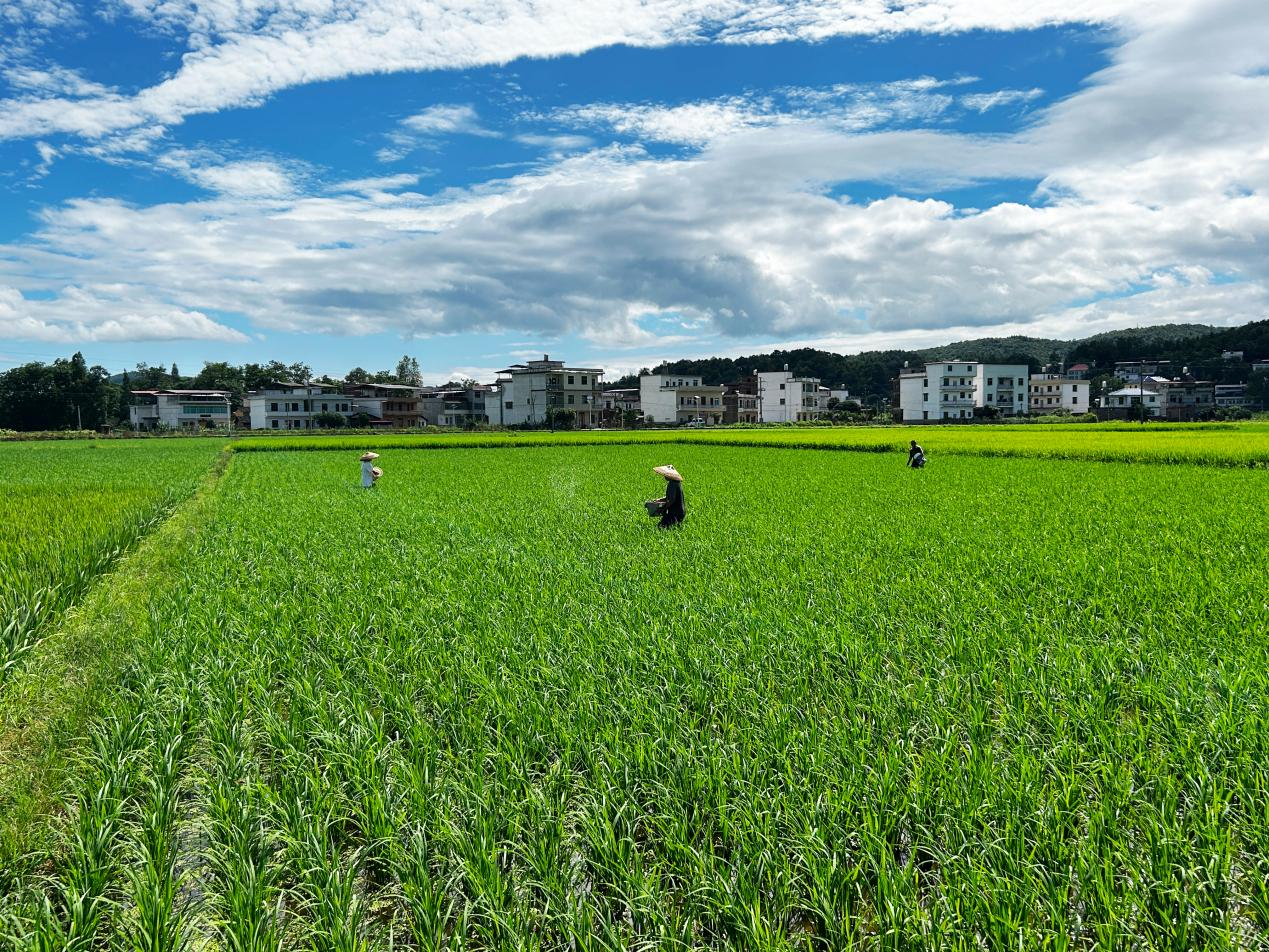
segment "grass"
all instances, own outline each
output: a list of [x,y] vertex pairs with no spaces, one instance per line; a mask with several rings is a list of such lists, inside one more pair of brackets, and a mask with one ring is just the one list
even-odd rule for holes
[[933,458],[950,455],[1034,458],[1121,462],[1269,467],[1269,425],[1259,423],[1173,424],[1140,425],[1120,423],[1106,424],[949,426],[786,427],[567,432],[507,431],[442,434],[396,434],[257,437],[234,444],[237,452],[264,452],[290,450],[438,449],[578,445],[697,444],[904,453],[910,440],[917,439]]
[[[1269,647],[1264,575],[1269,505],[1264,472],[1189,466],[1148,467],[941,455],[921,473],[883,456],[703,445],[384,452],[380,486],[359,490],[355,458],[342,453],[242,453],[206,503],[201,532],[147,598],[134,660],[103,707],[54,843],[10,892],[13,941],[38,947],[171,948],[204,940],[228,948],[877,948],[1261,948],[1269,931]],[[658,532],[639,504],[661,490],[649,467],[669,460],[687,475],[688,523]]]

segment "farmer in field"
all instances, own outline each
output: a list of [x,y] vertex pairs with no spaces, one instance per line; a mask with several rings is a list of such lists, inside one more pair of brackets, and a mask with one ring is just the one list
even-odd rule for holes
[[909,451],[908,466],[912,468],[922,468],[925,464],[925,454],[923,449],[915,440],[911,440]]
[[680,524],[685,518],[685,502],[682,484],[682,477],[672,465],[654,466],[654,472],[664,477],[666,481],[666,495],[655,501],[660,503],[661,520],[659,524],[661,528],[667,528]]
[[382,474],[382,470],[373,465],[374,460],[379,459],[379,454],[372,452],[367,452],[360,457],[361,465],[361,485],[365,488],[371,488]]

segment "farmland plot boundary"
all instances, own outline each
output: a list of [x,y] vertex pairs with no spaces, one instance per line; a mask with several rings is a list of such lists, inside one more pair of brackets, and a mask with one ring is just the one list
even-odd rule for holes
[[223,450],[192,494],[166,510],[163,517],[150,525],[155,530],[143,536],[87,587],[85,597],[64,612],[26,654],[25,662],[0,688],[0,894],[5,893],[22,873],[25,858],[52,832],[48,819],[73,785],[90,724],[116,689],[120,672],[126,669],[149,631],[147,614],[153,593],[178,570],[201,528],[209,520],[218,485],[228,470],[234,454]]

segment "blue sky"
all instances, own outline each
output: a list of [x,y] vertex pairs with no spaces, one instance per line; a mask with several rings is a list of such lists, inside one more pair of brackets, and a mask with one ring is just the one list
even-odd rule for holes
[[433,0],[0,0],[0,367],[79,351],[115,371],[144,360],[194,370],[205,360],[305,360],[319,372],[386,368],[407,352],[438,382],[456,374],[480,376],[542,351],[618,373],[669,358],[812,344],[846,352],[1006,333],[1069,337],[1124,326],[1180,321],[1228,324],[1269,317],[1269,14],[1259,2],[1161,3],[1141,17],[1123,0],[1005,4],[920,0],[901,6],[833,0],[756,4],[730,0],[474,2],[459,10]]

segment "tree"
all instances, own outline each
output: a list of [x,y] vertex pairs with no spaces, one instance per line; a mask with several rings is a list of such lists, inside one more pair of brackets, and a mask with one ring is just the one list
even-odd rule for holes
[[173,361],[169,375],[173,383],[174,384],[180,381],[181,377],[177,364]]
[[345,377],[345,382],[352,384],[366,384],[369,380],[369,375],[366,370],[358,366],[349,371]]
[[317,427],[325,429],[342,428],[347,425],[347,419],[340,413],[327,411],[314,414],[313,421]]
[[420,368],[417,359],[404,354],[397,364],[394,376],[398,383],[409,386],[420,386],[422,382]]
[[1269,408],[1269,372],[1262,371],[1251,374],[1248,378],[1246,388],[1246,396],[1249,403],[1265,408]]
[[364,411],[358,410],[349,415],[347,419],[348,426],[355,428],[367,428],[370,423],[370,415]]

